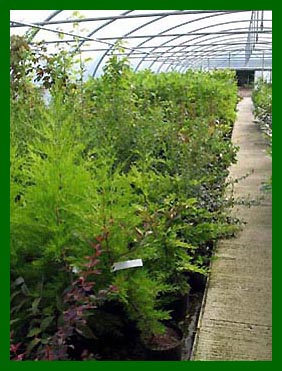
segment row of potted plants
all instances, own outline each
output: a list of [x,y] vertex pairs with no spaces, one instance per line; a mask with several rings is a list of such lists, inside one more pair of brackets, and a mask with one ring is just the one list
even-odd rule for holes
[[[268,143],[269,147],[268,152],[271,157],[272,155],[272,82],[266,81],[260,78],[255,84],[254,88],[252,92],[253,109],[253,113],[255,118],[255,122],[263,133]],[[265,183],[263,187],[265,191],[272,191],[272,175],[266,183]]]
[[[237,100],[237,90],[233,72],[227,71],[174,73],[157,75],[149,71],[134,73],[125,58],[119,58],[113,53],[100,78],[82,82],[83,64],[78,75],[72,69],[72,59],[63,52],[52,58],[45,54],[44,46],[33,49],[22,39],[12,39],[12,61],[22,61],[11,65],[11,327],[11,359],[32,360],[101,359],[109,341],[119,342],[134,332],[151,348],[158,351],[179,345],[177,331],[167,326],[172,317],[171,303],[189,292],[189,279],[194,274],[206,275],[212,244],[219,238],[233,235],[237,228],[229,216],[226,208],[229,204],[224,195],[225,181],[229,165],[236,159],[236,149],[230,141]],[[81,350],[82,339],[88,339]]]

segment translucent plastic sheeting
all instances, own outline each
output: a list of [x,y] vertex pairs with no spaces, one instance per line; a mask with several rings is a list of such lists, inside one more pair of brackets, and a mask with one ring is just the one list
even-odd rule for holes
[[87,74],[97,76],[101,74],[104,66],[114,48],[116,41],[121,40],[125,50],[124,54],[128,57],[133,68],[137,70],[147,68],[157,72],[174,70],[184,72],[189,68],[198,69],[228,68],[243,69],[270,70],[272,65],[272,12],[264,10],[130,10],[11,10],[10,19],[11,34],[23,35],[28,32],[30,42],[45,41],[49,53],[56,53],[60,47],[74,53],[80,50],[83,60],[91,59],[87,63]]

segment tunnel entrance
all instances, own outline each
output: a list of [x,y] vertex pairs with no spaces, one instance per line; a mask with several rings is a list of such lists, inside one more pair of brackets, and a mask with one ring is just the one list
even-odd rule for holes
[[252,87],[254,84],[255,74],[255,70],[236,70],[236,74],[237,82],[239,87]]

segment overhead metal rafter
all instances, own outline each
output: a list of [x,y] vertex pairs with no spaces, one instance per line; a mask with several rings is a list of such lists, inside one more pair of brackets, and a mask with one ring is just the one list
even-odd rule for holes
[[[113,23],[116,19],[111,18],[109,21],[91,31],[87,36],[89,38],[90,38],[97,32],[104,28]],[[75,50],[76,51],[81,48],[85,41],[83,39],[79,44]],[[134,11],[132,10],[130,10],[123,13],[122,12],[122,16],[129,16],[127,15]]]
[[[206,48],[203,50],[185,50],[179,51],[175,54],[176,58],[179,55],[186,55],[188,60],[190,55],[192,55],[194,60],[200,61],[202,59],[207,58],[212,56],[213,58],[219,55],[225,56],[226,61],[227,60],[234,56],[234,52],[239,53],[244,53],[245,49],[243,48],[237,49],[239,48],[232,44],[232,45],[228,44],[229,48],[224,47],[216,49],[209,47],[211,48]],[[269,49],[263,48],[261,49],[257,49],[254,53],[256,54],[264,52],[271,55],[271,51]],[[160,72],[162,68],[166,61],[166,59],[164,59],[162,63],[159,67],[157,71],[158,72]],[[157,59],[153,62],[158,62],[161,60]],[[166,70],[167,72],[168,68],[169,70],[170,64]],[[144,57],[145,60],[147,60],[147,57]],[[178,53],[184,53],[182,54],[176,54]],[[173,56],[173,54],[175,53],[171,52]]]
[[[139,39],[150,38],[150,37],[155,38],[175,37],[191,35],[192,36],[196,35],[199,36],[219,35],[225,35],[248,34],[248,29],[242,28],[242,31],[222,31],[206,32],[202,32],[192,31],[188,33],[169,34],[163,35],[158,34],[142,35],[119,36],[105,37],[100,37],[96,39],[102,42],[113,40]],[[262,31],[258,31],[259,34],[271,34],[271,28],[266,29],[266,28]],[[81,36],[81,38],[85,38],[86,40],[86,37]]]
[[[205,60],[209,58],[215,59],[219,59],[227,61],[226,55],[225,53],[219,54],[217,53],[219,52],[210,52],[203,58],[202,56],[198,57],[194,55],[190,55],[174,56],[173,55],[166,57],[160,57],[160,61],[164,63],[170,63],[170,61],[176,62],[179,63],[182,61],[188,61]],[[232,60],[239,59],[245,60],[244,59],[244,55],[242,52],[245,50],[234,50],[232,54],[230,51],[230,58],[232,55]],[[253,55],[251,60],[253,60],[257,58],[265,57],[265,59],[272,59],[272,54],[268,54],[263,51],[262,50],[259,54]],[[154,56],[148,56],[144,58],[146,59],[145,60],[155,61],[155,60]],[[139,58],[138,56],[134,56],[136,57],[132,57],[132,59]]]
[[[202,13],[204,12],[179,11],[175,11],[173,12],[169,12],[159,13],[163,15],[142,25],[132,30],[126,34],[121,37],[124,39],[129,36],[136,31],[141,29],[152,23],[156,22],[170,15],[188,14],[197,14]],[[171,30],[181,26],[184,25],[199,21],[205,19],[217,16],[222,14],[229,14],[237,12],[246,12],[244,11],[215,11],[212,13],[220,13],[218,14],[210,14],[207,16],[202,17],[195,19],[190,20],[182,23],[170,28],[169,30]],[[109,48],[104,51],[106,51],[100,59],[94,70],[93,75],[94,76],[106,55],[110,52],[109,51],[113,49],[113,46],[110,46]],[[89,34],[87,36],[88,38],[97,32],[99,29],[104,28],[105,25],[103,25]],[[118,16],[113,19],[119,18],[117,19],[126,18],[123,14],[122,16]],[[137,48],[133,48],[129,53],[130,54],[135,52],[133,51]],[[79,45],[80,46],[85,42],[83,39]],[[72,42],[72,40],[66,40],[66,42]],[[60,40],[60,42],[64,42],[62,41]],[[113,20],[109,21],[112,22]],[[153,14],[156,15],[156,13]]]
[[[258,44],[266,42],[270,45],[272,44],[270,38],[270,41],[266,41],[266,39],[262,40],[262,39],[258,40],[257,41],[257,45],[260,45]],[[227,36],[219,36],[217,37],[218,36],[210,38],[209,39],[217,40],[219,39],[221,40]],[[172,65],[169,65],[166,70],[168,70],[171,66]],[[264,20],[267,22],[271,22],[271,20],[266,20],[268,21]],[[162,64],[158,70],[159,72],[161,68],[162,66]],[[196,39],[198,40],[202,37],[198,37]],[[262,23],[261,25],[261,31],[262,29]],[[230,41],[231,41],[230,37],[229,40]],[[199,61],[199,60],[200,59],[196,60]],[[270,49],[271,51],[271,48]]]
[[[228,11],[222,14],[217,14],[211,15],[194,20],[190,20],[179,25],[176,25],[165,30],[160,33],[161,34],[163,34],[167,32],[177,28],[194,22],[198,22],[203,20],[207,20],[209,18],[213,18],[220,16],[228,15],[232,14],[232,11]],[[165,42],[160,45],[161,46],[163,46],[170,42],[177,40],[177,39],[182,36],[177,36],[170,40]],[[145,41],[138,45],[143,45],[147,42],[152,40],[152,38],[149,38],[151,39]],[[142,63],[142,59],[138,65],[137,65],[136,69],[137,71],[139,67]]]
[[[206,44],[205,45],[205,46],[198,45],[197,47],[192,50],[197,51],[208,52],[211,47]],[[226,36],[213,36],[215,37],[211,37],[208,39],[218,40],[219,38],[222,39],[223,37],[226,38]],[[231,42],[227,45],[233,45],[232,40],[241,40],[236,37],[233,39],[234,38],[229,38],[227,39]],[[163,63],[162,63],[157,70],[159,73],[160,71],[163,66]],[[180,51],[186,52],[185,51],[188,49],[185,47],[184,47],[178,51]],[[150,68],[154,65],[152,63],[149,68]],[[154,63],[158,62],[157,59]],[[170,66],[168,66],[167,70],[168,70]],[[206,38],[205,41],[207,41]],[[203,55],[204,57],[204,52]]]
[[[167,32],[172,30],[173,29],[177,28],[186,24],[190,22],[185,22],[185,23],[175,26],[169,28],[165,30],[160,33],[162,35]],[[165,45],[170,42],[174,41],[183,36],[179,34],[178,34],[171,40],[169,40],[161,44],[160,47]],[[213,15],[213,17],[219,16],[223,16],[231,13],[233,12],[228,12],[224,14],[221,14]],[[142,63],[142,59],[138,64],[135,70],[138,70]],[[152,40],[152,38],[148,39],[139,45],[143,45],[148,41]],[[190,42],[196,39],[200,39],[202,37],[200,36],[188,41],[190,41]],[[203,29],[205,29],[205,27],[201,28],[199,28],[194,31],[199,31]],[[152,63],[149,67],[150,68],[152,67]],[[195,22],[197,21],[196,19]],[[247,12],[249,12],[248,10]],[[209,17],[211,17],[210,15]],[[226,23],[225,21],[224,23]]]
[[[226,48],[216,49],[196,50],[176,51],[174,51],[160,52],[156,51],[147,55],[145,58],[153,58],[154,56],[158,57],[159,56],[163,58],[166,58],[166,56],[172,56],[177,57],[181,56],[198,55],[205,55],[212,52],[218,54],[226,55],[226,53],[236,51],[244,52],[246,48],[236,48],[236,46],[232,47],[231,48],[229,44],[230,49]],[[139,51],[135,51],[135,52],[129,55],[130,54],[122,53],[115,53],[116,56],[124,56],[130,58],[128,59],[140,58],[140,55],[144,55],[146,53]],[[265,52],[265,54],[272,54],[270,50],[265,48],[261,48],[263,49],[256,49],[256,50],[252,52],[254,53],[261,52],[259,53]]]
[[[193,68],[203,64],[208,61],[208,65],[211,66],[213,61],[222,61],[221,65],[227,68],[234,68],[234,63],[238,61],[245,61],[244,52],[243,48],[242,50],[233,52],[229,52],[224,55],[218,55],[218,53],[207,53],[207,55],[195,56],[195,58],[188,58],[179,61],[175,66],[183,70],[183,66]],[[264,59],[270,61],[272,60],[272,55],[264,53],[264,50],[262,50],[258,53],[253,55],[251,59],[250,58],[250,63],[253,63],[255,61],[261,61]],[[216,67],[220,67],[219,63]]]
[[[211,40],[213,43],[216,40],[220,40],[220,41],[224,40],[225,42],[226,38],[230,43],[233,43],[234,39],[229,37],[225,35],[220,35],[222,36],[215,36],[209,37],[208,41],[209,40]],[[198,40],[196,41],[198,42],[201,38],[202,40],[202,36],[199,36],[191,40],[190,41]],[[244,43],[245,46],[245,41],[243,41],[244,39],[236,37],[235,41],[242,40]],[[264,39],[263,41],[268,43],[268,45],[271,45],[271,41],[267,41],[267,39]],[[185,46],[180,50],[185,50],[186,46]],[[204,43],[208,40],[206,39],[205,38]],[[198,46],[201,47],[201,45]],[[178,44],[181,45],[183,44]],[[151,65],[150,68],[152,67]],[[160,70],[159,68],[158,71]],[[207,46],[206,44],[205,46]]]
[[[39,31],[50,32],[57,34],[62,34],[67,37],[62,40],[47,40],[46,44],[66,43],[70,48],[70,53],[99,52],[93,72],[93,76],[101,72],[100,68],[105,60],[114,49],[117,40],[129,40],[129,44],[122,47],[126,51],[122,54],[115,50],[115,55],[122,55],[138,62],[135,67],[136,71],[145,66],[159,72],[173,70],[184,71],[189,68],[207,64],[213,68],[217,66],[235,65],[235,62],[245,59],[245,67],[249,63],[263,59],[263,64],[271,62],[272,26],[268,11],[265,19],[264,11],[250,10],[207,10],[193,11],[185,10],[163,11],[148,11],[144,12],[133,10],[128,10],[116,15],[101,14],[102,16],[60,20],[55,18],[62,10],[52,12],[44,21],[31,23],[12,20],[10,22],[11,28],[28,27],[35,31],[28,34],[31,40]],[[97,22],[106,21],[102,24],[97,25],[86,35],[77,34],[73,31],[68,32],[63,30],[54,29],[53,25],[88,22]],[[107,27],[119,20],[133,19],[144,18],[144,23],[132,28],[133,21],[124,35],[107,33]],[[232,13],[240,13],[247,15],[242,16],[238,14],[236,18],[232,20]],[[166,22],[170,27],[164,29],[166,17],[173,22]],[[226,27],[230,25],[241,24],[247,27]],[[182,19],[173,16],[186,16]],[[99,30],[104,30],[102,34],[98,34]],[[91,49],[92,42],[95,43]],[[218,60],[223,62],[217,64]]]
[[[232,54],[232,58],[231,59],[231,55],[227,57],[219,59],[224,62],[224,63],[211,67],[214,68],[222,67],[227,68],[234,68],[234,62],[238,61],[239,60],[243,62],[245,61],[244,51],[240,51],[242,52],[237,52]],[[271,50],[260,49],[262,50],[257,50],[250,59],[249,63],[253,63],[255,61],[261,61],[261,66],[265,63],[270,63],[271,65],[272,59],[272,54]],[[218,59],[216,55],[209,58],[211,56],[207,55],[205,57],[201,56],[195,58],[190,64],[190,60],[187,59],[188,63],[184,65],[191,68],[196,66],[195,65],[206,63],[208,60],[208,65],[211,65],[214,60]],[[242,53],[239,55],[237,54]],[[259,52],[259,54],[256,53]]]
[[[180,72],[184,72],[190,68],[196,69],[201,68],[227,68],[236,69],[244,65],[244,55],[240,54],[240,55],[233,54],[232,58],[228,59],[218,56],[214,56],[210,58],[209,57],[205,58],[195,58],[194,60],[188,59],[184,60],[177,64],[177,68],[176,69]],[[263,55],[258,55],[257,57],[253,57],[250,61],[249,66],[254,68],[254,63],[257,68],[260,68],[257,66],[262,65]],[[266,60],[271,64],[271,58]]]
[[[198,33],[199,35],[198,31],[211,27],[217,26],[219,25],[223,25],[241,22],[243,21],[229,21],[231,22],[227,22],[219,23],[215,25],[210,25],[197,29],[196,32],[191,33],[192,37]],[[206,35],[204,34],[199,36],[209,36],[209,40],[211,35],[217,34],[230,35],[232,31],[232,29],[230,30],[226,30],[226,32],[224,33],[219,33],[211,32]],[[239,35],[245,34],[249,31],[242,31],[242,29],[237,29],[239,30],[235,32],[232,34]],[[197,40],[198,40],[202,37],[198,37],[191,40],[190,41],[190,42],[196,39]],[[183,35],[179,35],[181,36],[178,36],[173,39],[174,41]],[[141,60],[138,66],[138,68],[141,64],[142,62]],[[166,44],[164,43],[160,45],[162,46]],[[187,36],[191,35],[188,33],[187,32]],[[152,67],[152,63],[149,67],[150,68]],[[206,39],[205,41],[207,41]]]
[[[91,36],[96,32],[102,28],[104,28],[108,23],[112,23],[114,19],[110,19],[112,20],[94,30],[89,34],[85,37],[84,37],[77,35],[72,35],[74,34],[58,31],[58,32],[75,37],[81,38],[82,40],[79,45],[81,46],[86,40],[89,41],[101,41],[109,38],[96,38],[92,40],[90,37]],[[150,21],[132,30],[121,38],[125,38],[131,34],[135,31],[140,29],[151,23],[155,22],[169,15],[163,12],[162,16],[156,19]],[[113,48],[113,45],[109,44],[109,48],[102,58],[100,60],[94,72],[94,75],[101,63],[103,58],[107,53],[107,52]],[[45,27],[39,26],[39,25],[35,23],[36,24],[32,24],[35,28],[37,25],[38,29],[41,29],[47,31],[55,32],[55,30],[48,29]],[[124,18],[128,17],[128,11],[127,14],[124,14],[120,16],[115,17],[117,18]],[[172,13],[175,14],[182,14],[183,11],[176,11]],[[131,54],[134,50],[134,48],[130,49],[131,48],[126,48],[131,51],[130,52]],[[190,23],[198,20],[190,20],[191,21],[187,23]],[[190,12],[188,11],[189,14],[192,13],[194,14],[196,12]],[[54,21],[51,23],[58,23],[58,21]],[[28,24],[23,24],[21,25],[25,26]],[[70,40],[66,40],[67,43]]]
[[[259,16],[259,11],[255,10],[257,11],[252,11],[252,13],[249,26],[249,31],[246,44],[245,51],[245,64],[247,64],[251,56],[256,44],[258,43],[259,38],[259,34],[264,28],[264,11],[261,11],[261,16]],[[259,23],[259,17],[261,21],[260,25]]]
[[[188,10],[179,10],[181,11],[165,12],[142,13],[136,14],[129,14],[131,15],[125,14],[118,15],[99,17],[84,18],[72,19],[66,19],[62,20],[50,21],[48,18],[42,22],[35,22],[32,24],[41,26],[48,25],[73,23],[90,22],[105,20],[131,19],[132,18],[156,17],[160,16],[169,15],[183,15],[188,14],[195,15],[193,14],[216,13],[223,13],[228,10],[198,10],[194,11]],[[11,21],[11,27],[25,27],[17,22]],[[245,10],[234,10],[233,13],[245,12]],[[57,12],[62,12],[61,10]],[[133,10],[129,12],[133,12]]]
[[[44,20],[44,22],[48,22],[49,21],[62,12],[62,10],[57,10],[55,11]],[[35,29],[34,31],[31,39],[34,38],[39,31],[39,29]]]
[[[111,43],[102,38],[96,38],[79,35],[73,33],[60,30],[51,29],[44,26],[34,25],[36,24],[23,22],[16,21],[12,21],[10,22],[21,24],[28,27],[32,28],[36,28],[42,30],[54,33],[59,34],[70,36],[79,40],[79,39],[87,41],[93,41],[104,44],[108,45],[111,47],[113,47],[115,45]],[[122,48],[130,50],[133,49],[125,46]],[[74,52],[74,51],[75,50],[71,51]]]
[[[228,44],[228,48],[225,46],[220,47],[218,46],[212,46],[203,50],[187,49],[183,50],[171,51],[155,51],[145,56],[144,55],[145,53],[139,50],[137,50],[130,54],[126,53],[115,53],[115,55],[120,56],[125,56],[130,59],[134,59],[138,58],[139,60],[142,55],[147,60],[148,58],[152,59],[154,57],[161,58],[172,57],[176,58],[186,56],[205,56],[211,53],[216,53],[216,55],[226,55],[226,53],[234,52],[235,51],[244,53],[245,49],[242,44],[241,48],[238,48],[238,46],[232,44]],[[260,53],[271,54],[271,50],[267,48],[262,45],[261,47],[256,49],[253,53],[257,54]]]
[[[217,56],[213,56],[211,55],[204,59],[205,60],[212,56],[212,61],[220,60],[221,61],[227,62],[227,60],[225,57]],[[195,59],[191,57],[189,58],[181,58],[177,59],[177,61],[186,62],[190,60],[194,62],[195,60]],[[241,60],[239,61],[244,61],[244,56],[235,56],[232,60],[232,61],[236,61]],[[176,59],[172,58],[169,58],[164,60],[163,58],[164,63],[170,63],[170,61],[176,61]],[[257,60],[262,60],[263,56],[257,56],[259,57],[254,57],[253,56],[252,61]],[[151,57],[148,57],[145,59],[150,61],[155,59]],[[268,58],[269,60],[272,58]],[[264,59],[267,60],[267,58]]]
[[[195,61],[196,62],[200,62],[204,59],[205,55],[204,55],[200,58],[196,58]],[[160,72],[161,68],[162,70],[163,64],[163,62],[159,67],[157,71]],[[170,65],[172,64],[168,65],[165,71],[168,71],[172,65]],[[205,49],[201,49],[208,52],[208,47],[203,48]],[[267,51],[271,52],[271,48],[266,48],[268,49],[264,49]],[[231,42],[233,46],[233,44],[232,39],[230,39],[230,44]],[[187,49],[182,49],[182,51],[184,51]],[[219,37],[216,37],[217,40]],[[221,40],[223,38],[221,37],[220,37]],[[226,57],[229,58],[229,55]],[[244,45],[246,44],[244,43],[243,43]],[[268,44],[269,43],[265,44],[268,45]],[[215,39],[214,37],[213,39]],[[264,45],[263,43],[262,45]]]
[[[159,48],[156,45],[152,46],[144,46],[136,47],[134,48],[134,52],[138,52],[143,49],[152,49],[156,48],[158,49],[175,48],[175,49],[179,47],[179,48],[184,46],[188,48],[190,47],[201,46],[209,46],[207,47],[214,46],[230,46],[230,43],[218,43],[214,44],[213,43],[209,44],[189,44],[185,45],[181,44],[175,45],[169,45],[163,46]],[[109,50],[106,48],[91,48],[87,49],[79,49],[80,52],[104,51],[105,51]],[[268,41],[263,41],[265,42],[259,42],[258,45],[271,45],[272,43]],[[245,47],[245,42],[232,42],[232,45],[237,45],[235,46],[244,45]],[[52,43],[56,43],[56,41],[52,41]],[[45,42],[48,43],[50,42]]]
[[[169,15],[165,14],[163,15],[158,17],[145,23],[144,24],[137,27],[132,30],[124,35],[126,37],[127,37],[134,32],[135,32],[155,22],[168,16]],[[92,74],[92,76],[95,76],[101,64],[104,59],[108,54],[111,49],[112,51],[112,48],[109,48],[103,55],[100,59],[95,68]],[[179,12],[177,11],[176,11],[177,13]],[[132,52],[131,50],[130,54]]]
[[[224,13],[220,14],[213,14],[194,19],[188,19],[190,20],[184,22],[170,27],[160,32],[159,35],[162,35],[169,31],[176,29],[180,27],[186,26],[193,23],[203,21],[203,20],[214,19],[214,18],[223,14],[223,15],[232,14],[232,11],[225,11]],[[153,37],[151,37],[147,40],[145,40],[136,46],[136,48],[141,47],[139,46],[144,46],[144,44],[149,42],[152,41]],[[179,37],[176,37],[171,40],[165,42],[160,45],[162,46],[172,41],[177,39]],[[138,69],[142,62],[142,59],[138,64],[135,70],[139,70]],[[151,52],[159,48],[161,46],[158,46],[151,51]]]

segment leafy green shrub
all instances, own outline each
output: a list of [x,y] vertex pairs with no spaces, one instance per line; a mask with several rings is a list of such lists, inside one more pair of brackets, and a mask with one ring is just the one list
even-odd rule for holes
[[[134,243],[141,220],[136,212],[139,196],[133,191],[127,176],[114,167],[114,159],[95,153],[85,161],[83,144],[79,141],[80,131],[79,127],[73,127],[71,119],[60,107],[59,95],[46,114],[46,119],[39,136],[29,148],[25,166],[22,171],[28,181],[23,191],[21,203],[10,202],[13,209],[11,221],[11,272],[14,279],[21,275],[35,298],[39,297],[47,315],[61,308],[54,298],[60,298],[70,279],[69,267],[76,267],[83,262],[84,257],[89,251],[89,240],[102,233],[101,245],[104,253],[101,259],[101,276],[96,279],[96,287],[101,288],[108,284],[114,283],[122,294],[116,297],[124,302],[124,292],[127,291],[127,303],[135,302],[135,307],[129,306],[129,313],[143,326],[144,310],[147,314],[148,328],[161,328],[157,318],[167,318],[167,314],[161,312],[157,317],[156,300],[158,283],[145,276],[131,275],[129,279],[123,282],[125,287],[120,287],[115,281],[115,277],[110,271],[112,264],[118,260],[140,257],[138,250],[129,247]],[[140,295],[140,305],[136,298],[132,298],[134,285],[148,291],[145,297]],[[138,317],[135,311],[134,307],[138,308]]]
[[268,83],[261,79],[259,79],[255,85],[254,89],[252,93],[252,98],[254,106],[254,113],[255,117],[259,122],[263,124],[263,128],[266,133],[271,136],[272,130],[272,83]]
[[[236,149],[230,142],[230,135],[235,117],[237,94],[233,73],[228,71],[173,73],[157,75],[147,71],[134,74],[126,59],[117,57],[114,52],[106,66],[103,77],[82,82],[81,77],[71,73],[72,60],[63,53],[49,60],[41,52],[40,57],[47,63],[42,73],[33,52],[20,54],[21,59],[30,58],[26,65],[35,66],[36,76],[24,70],[11,86],[11,282],[24,282],[19,291],[18,285],[12,285],[12,315],[14,334],[14,357],[22,356],[17,344],[25,342],[25,338],[30,332],[37,340],[39,320],[46,325],[46,344],[35,340],[34,349],[29,357],[37,357],[35,349],[45,352],[51,341],[54,346],[58,327],[47,322],[52,318],[62,318],[66,302],[61,298],[72,282],[72,290],[84,290],[82,286],[78,287],[75,273],[82,264],[89,264],[92,248],[98,244],[102,252],[99,256],[99,273],[88,277],[92,291],[94,283],[96,292],[112,286],[117,289],[104,299],[119,302],[130,319],[134,321],[143,336],[164,331],[163,321],[170,318],[169,312],[165,310],[163,298],[185,293],[190,289],[185,274],[195,272],[206,274],[209,257],[205,247],[219,238],[232,235],[237,227],[229,223],[224,196],[229,165],[236,161]],[[143,267],[112,272],[113,263],[132,259],[142,259]],[[75,311],[81,307],[79,301],[71,303],[70,308]],[[42,86],[50,95],[48,102],[44,101]],[[89,316],[95,317],[95,309],[89,307]],[[32,82],[33,77],[37,79],[37,88]],[[63,341],[66,347],[66,336]]]
[[[272,156],[272,83],[266,82],[262,79],[259,79],[255,85],[252,94],[252,98],[254,107],[253,112],[257,122],[260,128],[266,136],[268,140],[269,145],[269,149],[268,153]],[[268,191],[272,189],[272,175],[265,185],[264,184],[264,189]]]

